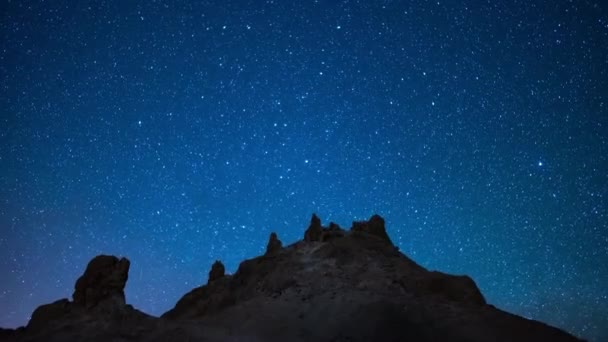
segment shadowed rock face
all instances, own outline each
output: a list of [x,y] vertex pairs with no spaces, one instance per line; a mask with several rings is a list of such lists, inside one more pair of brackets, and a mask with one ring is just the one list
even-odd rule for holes
[[320,241],[323,230],[323,228],[321,225],[321,220],[315,215],[317,214],[313,214],[311,220],[310,224],[308,228],[305,232],[304,239],[305,242]]
[[385,222],[383,218],[378,215],[374,215],[367,221],[353,222],[352,231],[366,233],[371,235],[376,236],[384,240],[392,245],[392,243],[386,231],[385,226]]
[[284,247],[274,232],[270,237],[265,255],[241,262],[235,274],[226,275],[223,264],[218,260],[212,265],[208,283],[192,290],[181,298],[173,308],[159,318],[148,316],[125,304],[123,291],[129,267],[129,260],[106,256],[98,256],[90,262],[83,276],[78,279],[73,302],[63,299],[36,309],[28,326],[17,331],[0,330],[0,340],[15,341],[333,341],[578,341],[574,337],[558,329],[504,312],[488,304],[472,279],[467,276],[450,275],[425,269],[401,253],[393,246],[380,216],[374,215],[368,221],[354,222],[349,232],[332,223],[326,229],[314,214],[303,240]]
[[28,329],[35,330],[40,330],[48,326],[58,319],[65,316],[70,313],[72,308],[72,304],[66,299],[61,299],[57,301],[49,304],[40,306],[33,312],[32,316],[28,325]]
[[265,255],[272,255],[276,253],[281,250],[282,246],[282,242],[278,239],[277,234],[273,231],[270,235]]
[[139,336],[141,331],[149,329],[153,326],[156,319],[137,310],[125,304],[124,288],[127,280],[130,263],[128,259],[124,258],[120,259],[114,256],[101,255],[92,259],[88,264],[83,274],[76,282],[72,301],[61,299],[50,304],[42,305],[35,310],[27,326],[8,337],[0,335],[0,340],[37,341],[100,341],[114,338],[116,336]]
[[119,259],[114,256],[100,255],[90,261],[83,275],[77,281],[75,285],[75,290],[73,294],[73,304],[91,308],[104,301],[114,301],[116,305],[124,305],[125,301],[124,288],[127,281],[130,264],[129,260],[125,258]]
[[225,268],[221,261],[217,260],[218,261],[215,261],[209,273],[208,283],[210,283],[224,276],[225,274]]
[[100,255],[90,261],[84,273],[76,282],[72,303],[67,299],[62,299],[55,302],[38,307],[33,313],[27,328],[35,331],[43,329],[64,318],[73,314],[84,315],[94,312],[111,311],[120,310],[126,307],[125,303],[124,288],[126,284],[130,263],[126,258],[119,259],[114,256]]

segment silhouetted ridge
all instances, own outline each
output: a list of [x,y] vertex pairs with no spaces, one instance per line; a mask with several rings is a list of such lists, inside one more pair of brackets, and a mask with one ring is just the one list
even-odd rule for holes
[[553,327],[504,312],[488,304],[473,280],[466,275],[451,275],[425,269],[398,251],[391,241],[382,217],[374,214],[368,221],[355,221],[348,232],[332,222],[326,227],[322,226],[320,218],[313,214],[303,240],[284,247],[276,233],[270,234],[264,255],[242,261],[234,275],[226,274],[224,265],[218,259],[211,267],[207,283],[192,290],[181,298],[174,307],[159,318],[147,315],[125,304],[124,290],[130,265],[128,259],[102,255],[94,258],[76,283],[73,300],[64,299],[36,308],[27,327],[16,330],[0,330],[0,341],[300,341],[578,341],[575,337]]

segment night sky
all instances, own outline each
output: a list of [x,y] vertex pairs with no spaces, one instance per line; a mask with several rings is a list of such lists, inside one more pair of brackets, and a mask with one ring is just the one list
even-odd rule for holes
[[286,244],[302,238],[312,213],[346,227],[377,212],[386,219],[390,236],[403,252],[427,268],[472,276],[490,303],[513,313],[550,323],[586,338],[608,341],[608,3],[601,1],[253,1],[2,1],[0,7],[0,327],[25,325],[36,306],[72,295],[74,282],[92,257],[100,253],[127,256],[132,262],[126,293],[128,303],[150,314],[161,315],[189,290],[206,282],[211,262],[220,258],[232,273],[240,261],[262,253],[271,230]]

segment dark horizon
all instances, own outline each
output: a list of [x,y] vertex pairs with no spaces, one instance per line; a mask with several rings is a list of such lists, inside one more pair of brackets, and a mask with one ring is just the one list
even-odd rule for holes
[[0,328],[22,326],[37,306],[72,295],[74,282],[93,255],[110,254],[129,257],[133,270],[126,288],[127,302],[154,316],[169,310],[183,294],[205,282],[212,262],[219,258],[233,273],[241,260],[262,254],[270,232],[275,230],[284,243],[297,241],[313,212],[344,227],[377,213],[386,218],[388,233],[399,250],[426,268],[472,276],[489,303],[512,313],[544,322],[593,341],[608,339],[608,211],[608,11],[606,4],[587,1],[513,1],[509,3],[390,1],[367,2],[201,1],[155,2],[143,5],[113,1],[92,3],[61,1],[9,1],[0,5],[0,81]]

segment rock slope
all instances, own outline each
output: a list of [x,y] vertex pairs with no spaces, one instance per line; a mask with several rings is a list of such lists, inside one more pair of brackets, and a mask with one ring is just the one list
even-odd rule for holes
[[579,341],[575,337],[553,327],[504,312],[488,304],[472,279],[467,276],[457,276],[426,270],[398,251],[389,238],[382,218],[376,214],[367,221],[354,222],[350,230],[344,230],[334,223],[325,228],[314,214],[303,240],[284,247],[275,233],[271,233],[265,254],[242,262],[234,275],[226,275],[222,262],[216,261],[212,266],[207,284],[194,289],[180,299],[173,308],[157,319],[126,305],[123,290],[128,277],[129,261],[111,256],[99,256],[93,259],[76,283],[72,301],[64,299],[37,308],[27,326],[16,330],[0,330],[0,340],[13,341],[342,341]]

